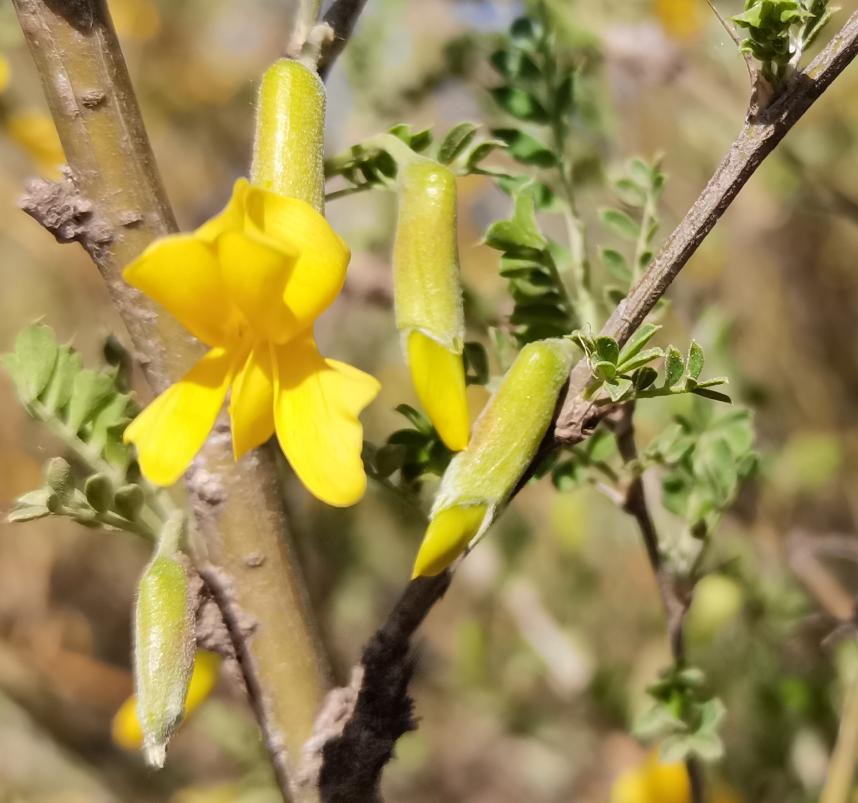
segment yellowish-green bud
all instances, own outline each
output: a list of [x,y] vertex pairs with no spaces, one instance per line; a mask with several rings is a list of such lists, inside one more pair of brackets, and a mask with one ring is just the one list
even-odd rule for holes
[[469,423],[462,354],[464,343],[464,318],[457,241],[457,195],[455,177],[449,169],[438,163],[415,155],[399,163],[399,212],[393,254],[396,324],[402,336],[415,389],[422,404],[446,445],[455,452],[466,447],[468,441]]
[[160,769],[165,761],[167,742],[180,723],[192,670],[195,645],[193,613],[188,581],[184,567],[176,557],[176,548],[182,525],[179,519],[167,522],[157,553],[140,578],[135,611],[135,688],[137,700],[137,714],[143,734],[143,750],[146,763]]
[[324,85],[317,73],[300,62],[285,58],[277,61],[266,70],[261,83],[258,98],[254,152],[251,174],[252,183],[281,195],[303,200],[321,212],[324,206],[324,130],[326,97]]
[[559,394],[567,379],[573,356],[573,345],[565,339],[551,339],[528,344],[521,351],[496,392],[476,421],[468,447],[453,458],[445,473],[435,500],[429,525],[415,562],[414,575],[434,575],[446,568],[471,544],[481,537],[502,508],[532,461],[553,418]]

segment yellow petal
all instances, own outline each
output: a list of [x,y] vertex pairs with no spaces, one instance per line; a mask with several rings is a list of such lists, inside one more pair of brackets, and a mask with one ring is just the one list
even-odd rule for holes
[[283,295],[289,273],[295,263],[296,255],[294,251],[288,251],[273,240],[240,232],[226,232],[216,240],[217,252],[226,291],[231,299],[241,310],[249,326],[259,338],[276,343],[284,343],[303,328],[284,304]]
[[268,440],[274,434],[274,393],[269,344],[263,342],[256,345],[250,353],[245,364],[236,377],[232,387],[229,409],[232,426],[233,447],[235,458],[239,459],[243,454]]
[[125,280],[162,306],[199,339],[210,346],[221,345],[237,335],[240,325],[240,315],[236,307],[229,302],[214,249],[193,235],[173,235],[158,240],[147,248],[142,255],[128,266],[123,273]]
[[124,441],[135,444],[142,474],[152,483],[164,486],[171,485],[179,479],[203,444],[215,421],[224,401],[235,367],[235,355],[222,348],[215,348],[210,351],[178,382],[166,390],[138,415],[125,430]]
[[194,233],[195,237],[209,243],[214,243],[218,236],[228,231],[240,231],[244,230],[245,207],[249,183],[246,178],[240,178],[234,184],[232,194],[225,208],[218,214],[196,229]]
[[258,231],[298,253],[298,258],[287,279],[284,294],[284,301],[303,329],[313,322],[334,300],[342,288],[350,255],[348,246],[334,231],[324,217],[310,205],[302,200],[280,196],[257,187],[250,187],[246,200],[246,225],[249,232]]
[[375,378],[350,366],[321,357],[310,332],[279,348],[272,348],[275,390],[275,421],[277,437],[285,454],[296,474],[309,491],[322,501],[335,506],[346,506],[356,503],[365,492],[366,478],[361,458],[363,435],[358,415],[376,396],[380,387]]
[[408,359],[414,386],[421,403],[446,446],[453,451],[466,449],[469,437],[469,419],[464,368],[462,355],[452,352],[421,332],[413,331],[408,337]]
[[[187,718],[210,694],[217,682],[221,661],[220,656],[215,653],[199,649],[195,656],[193,671],[184,705],[183,724]],[[136,695],[130,695],[119,708],[113,718],[111,732],[114,743],[125,750],[136,750],[142,748],[143,736],[136,710]]]
[[415,560],[412,577],[427,576],[435,576],[448,567],[464,550],[479,531],[488,509],[485,505],[464,506],[455,506],[439,512],[430,522]]

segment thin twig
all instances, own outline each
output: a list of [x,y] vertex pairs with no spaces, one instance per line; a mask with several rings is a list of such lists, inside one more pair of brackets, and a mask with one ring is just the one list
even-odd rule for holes
[[319,74],[324,78],[328,75],[334,63],[345,47],[353,32],[354,28],[367,0],[336,0],[325,15],[322,22],[331,28],[332,35],[328,41],[327,46],[322,49],[318,65]]
[[[641,533],[649,561],[666,615],[668,635],[674,665],[679,668],[685,665],[686,659],[684,632],[685,618],[692,600],[690,584],[686,584],[670,570],[661,551],[658,534],[649,509],[641,474],[636,469],[626,491],[623,509],[635,519]],[[618,449],[625,464],[633,467],[638,458],[633,421],[634,404],[630,403],[617,408],[607,421],[616,436]],[[690,786],[692,803],[705,803],[705,777],[702,765],[695,757],[688,757],[685,763]]]
[[858,671],[853,670],[853,676],[847,690],[837,740],[829,764],[826,781],[818,803],[847,803],[851,798],[856,761],[858,757]]
[[[782,95],[757,118],[747,121],[702,193],[668,239],[646,273],[614,311],[600,333],[614,338],[622,345],[643,321],[765,158],[833,81],[848,66],[858,53],[858,13],[855,13],[807,69],[794,77]],[[555,426],[555,437],[559,443],[577,443],[583,439],[584,424],[593,414],[592,405],[582,397],[591,377],[587,360],[581,360],[572,370],[566,396]]]

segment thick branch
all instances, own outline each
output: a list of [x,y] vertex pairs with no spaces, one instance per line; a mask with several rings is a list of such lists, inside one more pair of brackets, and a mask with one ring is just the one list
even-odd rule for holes
[[[63,240],[78,239],[90,252],[130,333],[137,357],[151,386],[158,392],[181,376],[199,355],[199,345],[169,316],[123,282],[121,270],[155,238],[177,230],[165,196],[120,49],[103,0],[14,0],[15,9],[41,78],[71,171],[65,183],[55,187],[33,184],[27,200],[29,211]],[[228,430],[221,424],[186,477],[200,537],[195,559],[224,612],[285,798],[288,794],[288,777],[297,762],[328,684],[328,669],[310,613],[302,577],[290,542],[272,454],[260,449],[235,465],[232,458]]]
[[[700,196],[668,239],[647,272],[618,306],[600,333],[614,338],[622,345],[646,317],[734,199],[765,158],[833,81],[858,54],[858,13],[855,13],[807,69],[795,77],[781,97],[758,117],[748,120]],[[556,423],[555,436],[559,443],[574,443],[582,440],[585,422],[592,416],[592,408],[582,395],[590,379],[590,369],[586,360],[581,360],[572,370],[565,400]]]

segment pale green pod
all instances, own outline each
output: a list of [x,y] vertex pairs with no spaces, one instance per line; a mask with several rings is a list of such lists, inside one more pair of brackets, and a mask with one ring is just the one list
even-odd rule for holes
[[134,644],[135,689],[137,698],[137,712],[143,735],[143,752],[147,764],[158,769],[164,766],[167,742],[180,723],[192,671],[195,646],[193,609],[185,567],[175,557],[175,542],[178,536],[168,534],[140,579],[135,611]]
[[398,218],[393,253],[396,326],[404,337],[417,330],[455,354],[461,354],[464,343],[464,317],[457,240],[457,194],[454,174],[447,167],[428,159],[416,157],[400,164],[398,180]]
[[258,96],[254,151],[251,172],[251,183],[281,195],[301,199],[322,213],[324,205],[324,131],[326,96],[324,85],[317,73],[300,62],[285,58],[277,61],[267,69],[262,79]]
[[475,422],[471,439],[466,449],[453,458],[444,474],[432,510],[429,524],[414,564],[413,576],[436,575],[448,566],[466,549],[481,537],[498,514],[531,463],[553,419],[559,395],[567,380],[573,357],[573,344],[566,339],[551,339],[528,344],[522,349],[494,395]]

